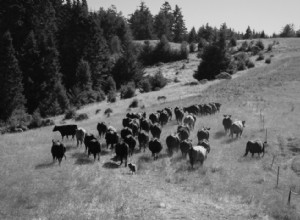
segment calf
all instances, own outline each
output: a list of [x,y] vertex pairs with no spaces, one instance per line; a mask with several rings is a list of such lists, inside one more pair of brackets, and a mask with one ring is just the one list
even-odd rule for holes
[[77,141],[77,147],[79,146],[79,142],[81,147],[84,140],[86,132],[86,130],[82,128],[78,128],[76,131],[76,134],[75,134]]
[[132,174],[134,174],[136,172],[137,168],[135,164],[129,163],[128,166]]
[[202,129],[197,132],[197,134],[198,142],[203,140],[204,139],[210,140],[209,139],[209,132],[210,128],[206,127],[203,127]]
[[101,139],[102,134],[104,136],[107,131],[108,128],[105,122],[102,122],[97,124],[97,129],[100,137]]
[[232,124],[232,122],[231,115],[223,115],[224,117],[222,123],[224,127],[225,132],[227,135],[228,130],[229,131]]
[[233,137],[233,135],[236,134],[236,138],[238,138],[239,135],[241,137],[243,130],[243,129],[245,126],[245,121],[236,121],[231,125],[230,130],[230,135],[232,139]]
[[57,159],[59,162],[59,166],[61,162],[63,157],[65,157],[66,160],[65,151],[66,153],[66,148],[64,144],[59,141],[56,141],[52,140],[52,144],[51,153],[53,158],[53,162]]
[[98,140],[97,139],[93,139],[89,141],[86,144],[86,145],[88,149],[88,156],[89,158],[90,154],[93,154],[94,158],[94,162],[96,159],[97,154],[98,156],[98,161],[100,160],[101,146]]
[[192,146],[192,141],[190,140],[183,140],[185,141],[181,141],[180,144],[180,149],[182,153],[182,156],[185,157],[186,157],[186,156],[189,151],[189,150]]

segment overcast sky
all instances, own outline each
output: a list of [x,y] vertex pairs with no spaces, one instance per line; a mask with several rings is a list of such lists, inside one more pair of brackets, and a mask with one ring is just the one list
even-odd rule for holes
[[[168,0],[173,10],[176,4],[182,9],[182,13],[185,20],[185,24],[189,31],[193,26],[197,29],[204,24],[209,23],[211,26],[219,28],[222,23],[226,22],[227,26],[238,31],[246,32],[245,31],[248,25],[253,29],[260,31],[264,30],[268,34],[279,33],[283,26],[287,24],[293,23],[296,30],[300,29],[300,0],[217,0]],[[97,11],[102,6],[105,10],[112,5],[116,6],[118,12],[121,11],[126,18],[136,10],[140,4],[141,0],[87,0],[90,10]],[[145,4],[151,11],[152,15],[156,15],[165,0],[144,0]]]

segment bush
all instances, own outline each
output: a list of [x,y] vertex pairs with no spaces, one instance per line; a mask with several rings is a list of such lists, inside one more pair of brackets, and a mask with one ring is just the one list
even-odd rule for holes
[[261,51],[258,55],[257,60],[256,58],[257,61],[264,60],[264,55]]
[[195,52],[197,47],[195,43],[191,43],[189,46],[190,53],[191,53]]
[[107,98],[107,102],[113,103],[116,102],[116,95],[117,97],[116,91],[112,90],[108,92]]
[[13,111],[7,122],[8,126],[11,128],[15,128],[23,126],[27,126],[31,121],[32,120],[32,116],[27,113],[26,113],[24,109],[17,109]]
[[29,125],[28,126],[29,129],[36,128],[38,128],[42,126],[43,120],[39,112],[40,111],[35,111],[32,116],[32,119]]
[[227,70],[225,71],[232,75],[233,73],[234,75],[237,71],[237,61],[233,61],[235,60],[231,61],[229,65],[228,66]]
[[145,92],[146,93],[151,91],[151,85],[149,79],[150,78],[144,78],[139,84],[140,92],[144,93],[142,92]]
[[69,109],[66,111],[64,119],[67,120],[68,119],[72,119],[76,117],[76,110],[74,108],[70,108],[72,109]]
[[239,49],[239,50],[244,52],[248,51],[248,48],[249,46],[247,41],[244,41]]
[[120,97],[121,99],[125,99],[133,97],[135,94],[135,86],[133,82],[131,82],[125,85],[122,85],[120,91]]
[[233,47],[237,46],[237,42],[235,38],[231,38],[230,41],[230,46]]
[[238,71],[245,70],[247,66],[247,64],[249,61],[249,56],[246,54],[248,53],[242,52],[238,54],[234,57],[235,59],[236,67]]
[[104,111],[104,115],[107,115],[105,116],[110,117],[110,114],[114,111],[110,108],[108,108]]
[[138,107],[138,99],[134,99],[130,105],[129,104],[129,108],[134,108]]
[[267,48],[268,53],[269,52],[272,51],[273,45],[274,44],[269,44]]
[[[181,59],[187,59],[189,54],[189,50],[188,43],[184,41],[181,43],[180,51],[180,55]],[[177,59],[177,58],[178,57],[174,58]]]
[[257,46],[252,46],[251,49],[252,55],[256,55],[262,50]]
[[271,62],[271,58],[270,57],[266,59],[265,62],[265,63],[270,64]]
[[254,61],[253,63],[250,59],[246,64],[246,65],[248,68],[252,68],[255,67]]
[[255,45],[261,49],[259,50],[264,50],[264,45],[262,41],[260,40],[258,40]]
[[163,75],[160,69],[154,76],[149,78],[152,89],[152,90],[157,91],[157,89],[159,90],[164,87],[166,86],[167,82],[167,80]]
[[83,114],[80,114],[75,117],[75,121],[80,121],[85,120],[89,118],[87,114],[85,113],[81,113]]

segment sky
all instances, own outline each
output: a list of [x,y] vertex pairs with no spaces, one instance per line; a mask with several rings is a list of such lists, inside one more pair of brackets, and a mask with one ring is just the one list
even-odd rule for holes
[[[211,26],[219,28],[221,24],[225,22],[228,27],[232,28],[236,31],[245,32],[248,26],[256,31],[260,31],[264,30],[266,34],[280,33],[281,29],[287,24],[294,24],[295,31],[300,29],[300,0],[217,0],[168,0],[173,10],[177,4],[181,9],[188,31],[190,31],[192,27],[195,27],[197,32],[199,27],[207,23]],[[107,10],[112,4],[116,6],[118,12],[122,12],[123,16],[126,18],[136,10],[140,4],[142,0],[87,0],[90,11],[98,11],[102,7]],[[157,15],[165,0],[143,0],[153,15]]]

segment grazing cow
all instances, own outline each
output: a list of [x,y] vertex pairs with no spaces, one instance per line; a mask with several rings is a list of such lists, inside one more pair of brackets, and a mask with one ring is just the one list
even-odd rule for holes
[[165,101],[166,100],[166,96],[158,96],[157,99],[158,101],[162,100]]
[[199,112],[201,115],[205,115],[204,108],[204,104],[200,104],[198,105],[199,111]]
[[119,142],[119,137],[117,133],[113,131],[107,131],[105,138],[107,147],[108,150],[109,145],[111,145],[111,149],[115,147],[113,146]]
[[129,145],[124,142],[119,142],[121,143],[117,143],[115,147],[116,157],[120,159],[121,161],[120,166],[122,165],[123,161],[124,158],[125,160],[125,167],[127,167],[127,159],[129,151]]
[[134,119],[141,119],[142,118],[144,114],[140,113],[127,113],[126,116],[127,118]]
[[168,150],[169,155],[171,156],[173,155],[173,151],[176,151],[177,152],[179,148],[180,142],[179,137],[176,135],[171,135],[173,134],[169,135],[166,139],[166,142]]
[[140,125],[140,129],[145,131],[148,132],[150,131],[150,127],[152,123],[151,122],[150,120],[144,118],[142,119],[141,120]]
[[88,143],[92,140],[97,140],[95,136],[94,135],[90,133],[86,133],[85,136],[84,140],[85,148],[85,153],[88,149]]
[[104,136],[107,131],[108,127],[105,122],[102,122],[97,124],[97,129],[100,137],[101,139],[102,134]]
[[174,111],[177,122],[177,123],[181,124],[184,116],[184,112],[180,109],[177,107],[175,107]]
[[51,153],[53,158],[53,162],[57,159],[59,162],[59,166],[61,162],[63,157],[65,157],[66,160],[65,151],[66,153],[66,148],[64,144],[59,141],[56,141],[52,140],[53,145],[52,143]]
[[222,123],[224,127],[225,132],[227,135],[227,131],[229,131],[232,124],[232,122],[231,115],[223,115],[224,117]]
[[134,119],[131,123],[130,121],[129,128],[131,128],[133,136],[137,136],[139,129],[140,129],[139,122],[135,120]]
[[77,125],[62,125],[60,126],[55,126],[53,130],[53,132],[58,131],[61,133],[62,139],[63,141],[64,136],[67,136],[67,140],[69,135],[72,135],[72,139],[74,139],[75,133],[76,135]]
[[212,103],[207,104],[211,106],[211,113],[214,114],[217,112],[217,108],[215,104],[216,103],[210,102]]
[[132,120],[131,118],[124,118],[122,121],[123,128],[124,127],[129,127],[130,124]]
[[189,151],[189,150],[192,146],[192,141],[188,139],[180,142],[180,149],[182,153],[182,156],[185,157],[186,157],[186,156]]
[[190,134],[190,130],[189,127],[185,126],[179,125],[177,129],[177,132],[179,137],[181,141],[188,139]]
[[151,133],[153,137],[154,138],[158,138],[159,140],[161,133],[161,129],[158,123],[154,124],[150,127],[150,129]]
[[198,115],[199,113],[199,107],[196,105],[191,105],[193,106],[185,107],[184,106],[183,111],[189,113],[187,114],[191,114]]
[[256,141],[248,141],[246,145],[246,151],[244,155],[244,157],[247,156],[247,155],[249,151],[252,155],[252,158],[256,152],[260,157],[260,153],[263,153],[262,157],[264,156],[265,150],[265,146],[267,145],[267,141],[263,142],[259,140],[254,140]]
[[132,135],[133,134],[131,129],[128,127],[126,127],[122,129],[121,132],[121,138],[124,139],[126,139],[124,138],[128,135]]
[[93,154],[94,158],[94,162],[96,159],[97,154],[98,156],[98,161],[100,160],[101,146],[98,140],[97,139],[93,139],[88,141],[87,140],[86,145],[88,149],[88,156],[89,158],[90,154]]
[[134,149],[136,145],[136,141],[134,137],[131,135],[129,135],[125,137],[124,140],[125,143],[128,144],[129,150],[129,156],[133,156],[132,155],[134,151]]
[[155,161],[158,157],[158,155],[162,149],[163,148],[161,142],[156,138],[152,139],[149,143],[149,149],[152,153],[152,155],[154,158]]
[[239,135],[241,137],[243,130],[243,129],[245,126],[245,121],[237,121],[233,122],[233,123],[230,128],[230,135],[232,139],[233,137],[233,135],[236,134],[236,138],[238,138]]
[[217,102],[214,103],[216,107],[218,112],[220,112],[221,104],[219,103],[215,103]]
[[183,124],[188,126],[190,130],[193,130],[195,125],[195,117],[194,119],[193,115],[188,115],[186,116],[185,116],[183,120]]
[[154,124],[155,123],[159,123],[159,113],[151,113],[149,116],[150,121]]
[[198,142],[198,146],[203,146],[207,151],[208,154],[210,151],[210,145],[208,140],[206,139],[204,139]]
[[142,131],[141,132],[140,131],[138,135],[139,147],[141,151],[142,147],[144,147],[144,153],[145,151],[145,150],[149,142],[149,136],[146,132]]
[[169,119],[171,122],[172,118],[172,109],[170,107],[166,107],[164,110],[168,113]]
[[137,168],[136,164],[129,163],[128,166],[132,174],[135,174],[137,170]]
[[193,146],[195,147],[191,147],[189,151],[189,157],[191,166],[193,169],[193,165],[197,162],[199,161],[202,166],[204,161],[207,157],[207,150],[202,146]]
[[162,127],[166,124],[167,124],[168,120],[169,120],[169,116],[167,112],[168,111],[163,110],[160,114],[159,117],[159,121]]
[[212,107],[208,104],[204,104],[203,107],[203,111],[204,115],[212,114]]
[[198,141],[200,141],[204,139],[210,140],[209,139],[209,132],[210,128],[208,127],[204,127],[200,130],[198,130],[197,135]]
[[76,131],[76,132],[75,136],[76,134],[77,144],[77,148],[80,142],[80,146],[82,146],[82,144],[84,141],[85,136],[86,132],[86,130],[82,128],[78,128]]

